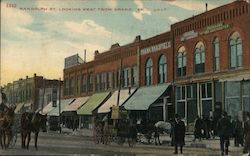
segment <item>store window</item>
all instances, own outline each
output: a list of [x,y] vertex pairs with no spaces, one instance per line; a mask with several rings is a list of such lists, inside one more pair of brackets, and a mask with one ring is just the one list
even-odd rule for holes
[[152,78],[153,70],[153,63],[151,58],[149,58],[146,62],[146,69],[145,67],[146,74],[145,72],[146,75],[145,76],[146,82],[145,80],[145,85],[148,85],[146,86],[151,85],[152,85],[152,80],[153,82]]
[[177,76],[185,76],[186,74],[186,52],[184,47],[180,47],[182,48],[179,48],[177,58]]
[[182,118],[186,117],[185,116],[185,99],[186,101],[185,96],[185,86],[177,86],[176,89],[176,98],[177,106],[177,110],[176,110],[178,115]]
[[229,59],[230,65],[230,69],[234,69],[242,66],[242,41],[240,36],[238,32],[236,32],[232,34],[229,39],[229,55],[230,55]]
[[250,112],[250,80],[246,81],[242,81],[243,85],[242,84],[243,88],[243,96],[242,94],[243,107],[244,111],[246,111]]
[[201,110],[202,116],[209,117],[210,113],[212,110],[212,83],[208,82],[209,83],[204,83],[200,84],[201,92]]
[[217,38],[215,38],[213,42],[213,56],[214,68],[213,66],[214,70],[215,71],[219,71],[219,39]]
[[161,55],[161,56],[158,63],[158,83],[165,83],[166,81],[166,76],[167,78],[166,72],[167,74],[167,68],[166,57],[163,55]]
[[201,42],[200,42],[196,44],[194,54],[195,52],[195,73],[203,73],[205,70],[205,51],[204,44]]

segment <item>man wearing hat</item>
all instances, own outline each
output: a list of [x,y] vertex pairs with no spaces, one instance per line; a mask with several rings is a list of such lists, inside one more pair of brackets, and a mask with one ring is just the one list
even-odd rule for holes
[[231,140],[229,140],[232,133],[232,126],[229,118],[227,117],[227,113],[225,112],[222,113],[222,118],[218,121],[217,125],[218,135],[220,137],[220,141],[221,155],[224,156],[224,155],[228,155],[229,141]]
[[183,147],[185,144],[185,124],[180,118],[177,113],[175,116],[175,118],[173,126],[173,142],[175,147],[175,151],[174,154],[178,154],[178,146],[180,146],[180,152],[182,155],[183,151]]
[[247,152],[250,156],[250,112],[247,112],[245,118],[244,127],[245,141],[244,147],[243,150],[243,154],[247,154]]

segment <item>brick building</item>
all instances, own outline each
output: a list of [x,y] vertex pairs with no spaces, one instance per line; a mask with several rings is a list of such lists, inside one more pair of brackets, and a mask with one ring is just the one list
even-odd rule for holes
[[9,83],[5,86],[4,87],[4,93],[6,94],[8,101],[8,103],[16,105],[16,109],[15,111],[16,113],[20,113],[27,110],[36,111],[39,107],[41,99],[41,97],[39,97],[39,91],[41,91],[41,88],[47,88],[52,85],[54,86],[58,86],[58,80],[48,80],[41,76],[37,76],[35,73],[34,76],[29,78],[27,75],[25,79],[20,78],[19,80],[12,82],[14,83]]
[[171,30],[153,37],[143,40],[138,35],[133,42],[122,46],[117,43],[111,46],[110,50],[102,53],[95,51],[95,56],[93,61],[79,64],[64,70],[64,98],[75,98],[83,96],[90,96],[98,92],[110,91],[113,92],[119,88],[119,81],[121,81],[121,88],[137,88],[137,90],[128,100],[124,102],[124,107],[136,116],[142,114],[150,118],[156,117],[155,121],[161,119],[168,120],[174,113],[178,113],[182,117],[189,123],[193,123],[197,115],[209,117],[210,115],[218,116],[222,110],[227,111],[233,118],[237,116],[240,111],[250,111],[250,27],[250,4],[244,1],[235,1],[235,2],[213,9],[171,25]]

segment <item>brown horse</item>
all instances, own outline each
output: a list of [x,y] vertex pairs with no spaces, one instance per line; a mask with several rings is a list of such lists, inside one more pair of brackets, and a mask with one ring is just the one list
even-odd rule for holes
[[[37,144],[38,136],[40,128],[45,129],[46,129],[46,115],[38,114],[40,113],[36,112],[38,113],[26,112],[21,115],[21,132],[22,148],[29,148],[29,145],[31,137],[31,132],[32,132],[36,135],[34,136],[35,142],[35,146],[36,150],[38,149]],[[28,139],[27,141],[27,145],[26,143],[26,139]]]
[[[15,113],[14,112],[15,108],[9,108],[6,106],[5,106],[3,111],[1,112],[0,113],[0,142],[2,149],[7,149],[12,138],[12,134],[11,127],[12,126],[14,121],[14,117]],[[3,104],[4,103],[0,104],[3,105]]]

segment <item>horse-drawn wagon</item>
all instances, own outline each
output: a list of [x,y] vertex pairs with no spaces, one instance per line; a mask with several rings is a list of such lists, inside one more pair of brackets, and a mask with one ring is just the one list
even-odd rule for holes
[[129,146],[134,146],[134,145],[136,141],[136,137],[137,133],[135,125],[131,123],[128,116],[128,112],[119,108],[118,106],[113,106],[112,109],[111,117],[105,116],[102,121],[97,121],[95,122],[94,135],[94,139],[95,143],[111,144],[109,143],[113,142],[123,145],[127,139]]

